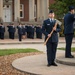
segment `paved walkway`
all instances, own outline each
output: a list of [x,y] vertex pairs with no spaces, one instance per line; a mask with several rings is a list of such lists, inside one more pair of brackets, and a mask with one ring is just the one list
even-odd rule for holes
[[20,41],[17,39],[11,40],[13,39],[3,39],[5,40],[0,40],[0,45],[11,44],[34,44],[38,43],[37,44],[45,42],[44,41],[44,39],[22,39],[22,41]]
[[[65,53],[60,54],[62,55],[58,54],[56,61],[57,62],[61,64],[72,66],[75,66],[75,58],[65,58],[65,54],[64,56]],[[75,56],[75,52],[71,53]]]
[[[18,59],[12,62],[14,63],[12,63],[13,67],[14,67],[19,70],[22,71],[27,72],[31,74],[38,75],[75,75],[75,66],[69,66],[56,63],[59,65],[57,67],[51,66],[52,67],[47,67],[47,62],[46,57],[47,59],[46,54],[40,54],[42,55],[37,55],[25,57]],[[58,56],[59,54],[62,55],[62,53],[65,53],[62,51],[58,51],[57,54]]]
[[[44,40],[42,39],[35,39],[31,40],[33,39],[28,39],[24,40],[21,42],[18,41],[18,39],[13,40],[9,39],[4,39],[6,40],[0,40],[0,49],[6,49],[10,48],[8,49],[15,48],[34,48],[38,50],[43,51],[45,54],[46,52],[46,46],[44,44]],[[65,47],[65,42],[64,38],[59,38],[58,48]],[[75,47],[75,42],[74,44],[75,38],[73,41],[72,47]]]
[[[44,39],[23,39],[21,42],[17,39],[11,40],[13,39],[3,39],[5,40],[0,40],[0,45],[5,44],[41,44],[42,43],[43,44],[44,43]],[[65,41],[64,37],[60,37],[59,39],[59,43],[64,43]],[[73,43],[75,43],[75,37],[73,40]]]
[[[46,57],[47,59],[46,54],[46,48],[44,44],[43,43],[44,40],[42,39],[43,40],[39,39],[35,39],[31,40],[33,39],[28,39],[24,40],[21,42],[18,41],[18,39],[13,40],[7,39],[3,40],[0,40],[0,49],[16,48],[34,48],[40,50],[38,51],[43,51],[44,53],[45,54],[31,56],[25,57],[18,59],[17,59],[12,62],[13,68],[14,66],[17,70],[18,69],[22,71],[24,71],[37,75],[35,74],[48,75],[75,75],[75,65],[68,66],[68,64],[66,65],[58,64],[58,67],[50,66],[52,67],[47,67],[47,61]],[[61,63],[62,61],[63,63],[67,61],[70,63],[70,61],[72,61],[71,64],[75,64],[75,58],[73,59],[65,59],[64,57],[64,53],[65,55],[64,51],[59,51],[58,49],[57,54],[57,60],[55,60]],[[59,38],[59,42],[58,47],[60,48],[61,47],[65,47],[65,42],[64,38]],[[73,41],[72,47],[75,47],[75,38]],[[73,53],[74,54],[75,56],[75,53]],[[64,60],[66,61],[63,61]]]

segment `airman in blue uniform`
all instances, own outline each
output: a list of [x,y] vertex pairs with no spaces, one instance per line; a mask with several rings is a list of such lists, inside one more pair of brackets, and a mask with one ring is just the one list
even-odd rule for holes
[[35,26],[36,30],[36,38],[42,39],[42,30],[40,29],[42,29],[41,25],[37,24],[39,25]]
[[66,48],[65,53],[65,57],[68,58],[74,58],[74,57],[71,53],[71,47],[74,34],[74,28],[73,24],[75,20],[74,10],[74,6],[69,6],[69,11],[64,17],[64,31],[66,44],[66,46],[65,50]]
[[11,23],[11,24],[6,27],[8,27],[9,37],[10,39],[14,39],[16,29],[13,23]]
[[[46,42],[47,52],[47,56],[48,66],[47,64],[48,67],[54,65],[52,66],[57,66],[56,62],[55,64],[56,53],[58,42],[58,33],[61,29],[59,25],[56,26],[58,27],[54,27],[54,26],[56,22],[56,20],[54,18],[54,14],[53,10],[50,10],[49,14],[49,18],[45,20],[44,20],[42,28],[42,32],[43,32],[45,36],[45,40],[48,38],[46,37],[50,37],[47,43]],[[52,35],[50,34],[53,29],[54,31]]]
[[0,39],[4,39],[5,27],[2,22],[1,24],[0,22]]
[[30,28],[28,27],[30,27],[28,23],[26,26],[27,38],[30,38]]
[[35,29],[34,25],[31,24],[30,27],[30,38],[33,39],[34,39],[34,29]]
[[23,29],[22,27],[23,35],[22,33],[24,40],[26,37],[26,29],[27,31],[25,24],[22,25]]
[[18,27],[17,25],[18,33],[19,41],[22,41],[23,29],[22,24],[20,22]]

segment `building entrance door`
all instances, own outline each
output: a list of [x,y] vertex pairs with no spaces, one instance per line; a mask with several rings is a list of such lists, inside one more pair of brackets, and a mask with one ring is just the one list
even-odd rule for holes
[[11,22],[12,20],[11,9],[11,5],[4,5],[3,10],[3,21],[6,22]]

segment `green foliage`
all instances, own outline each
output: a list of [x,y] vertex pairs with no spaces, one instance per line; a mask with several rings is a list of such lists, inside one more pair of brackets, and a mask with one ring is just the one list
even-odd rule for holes
[[[71,51],[74,52],[75,52],[75,47],[71,48]],[[58,48],[58,50],[65,50],[65,48],[61,47],[63,48]]]
[[26,49],[0,49],[0,56],[8,55],[12,54],[21,53],[26,53],[35,52],[39,52],[39,51],[35,49],[28,48]]
[[55,11],[57,19],[58,18],[60,17],[61,19],[64,15],[65,14],[68,12],[68,7],[71,5],[75,5],[75,0],[55,0],[55,3],[50,5],[49,9],[53,9]]
[[62,22],[61,28],[61,32],[60,30],[59,34],[60,37],[64,37],[64,24],[63,19],[59,20]]
[[54,10],[55,14],[56,14],[56,18],[62,22],[61,29],[62,27],[60,34],[60,36],[64,36],[63,31],[64,29],[63,24],[64,24],[62,18],[63,20],[64,15],[68,12],[68,7],[71,5],[75,6],[75,0],[55,0],[54,4],[51,4],[49,8],[50,9]]

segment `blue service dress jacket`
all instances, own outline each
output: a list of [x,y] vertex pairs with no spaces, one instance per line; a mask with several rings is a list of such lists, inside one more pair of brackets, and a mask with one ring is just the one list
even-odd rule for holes
[[3,25],[1,26],[0,27],[0,32],[3,33],[5,32],[5,26]]
[[[48,20],[44,20],[42,28],[42,31],[45,36],[45,41],[47,39],[48,35],[49,34],[50,34],[56,22],[56,20],[53,20],[53,22],[50,21],[50,19],[46,19]],[[54,31],[52,35],[49,39],[48,42],[58,42],[58,32],[60,32],[61,28],[60,29],[60,25],[57,25],[56,31]]]
[[36,29],[37,34],[38,32],[42,33],[41,27],[37,26],[35,27]]
[[23,35],[26,35],[26,26],[24,24],[22,27]]
[[75,15],[70,13],[70,12],[66,14],[64,18],[64,34],[67,34],[74,33],[74,24],[73,24],[75,20]]
[[15,26],[11,25],[13,26],[7,26],[8,28],[8,32],[15,33],[16,30]]
[[23,34],[23,27],[21,26],[17,26],[18,32],[18,34]]

